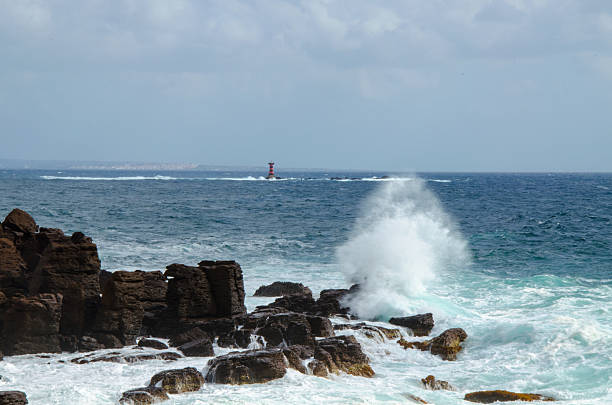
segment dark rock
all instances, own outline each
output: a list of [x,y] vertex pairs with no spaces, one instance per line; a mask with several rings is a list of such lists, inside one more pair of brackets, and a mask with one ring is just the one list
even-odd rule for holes
[[312,294],[294,294],[292,295],[284,296],[277,299],[273,302],[265,306],[261,306],[256,309],[259,312],[268,312],[274,308],[281,309],[282,313],[288,311],[300,313],[314,313],[315,307],[315,301],[312,296]]
[[148,354],[127,355],[123,355],[117,352],[113,352],[101,356],[95,357],[86,356],[72,359],[71,362],[77,364],[85,364],[99,362],[126,363],[135,363],[150,360],[161,360],[174,361],[183,356],[175,352],[164,352]]
[[29,404],[25,393],[18,391],[0,391],[0,405],[20,405]]
[[0,314],[0,322],[3,326],[2,331],[2,351],[8,355],[14,355],[47,352],[61,352],[59,334],[62,305],[62,294],[41,294],[33,297],[13,297],[8,299],[4,306],[4,310]]
[[27,285],[25,277],[26,264],[12,241],[6,238],[0,238],[0,292],[3,292],[6,296],[23,295],[27,294]]
[[258,288],[254,294],[254,296],[271,297],[278,297],[288,295],[296,294],[305,295],[303,294],[312,296],[312,291],[307,287],[300,283],[288,282],[282,282],[278,281],[268,285],[262,286]]
[[217,308],[216,317],[232,317],[246,314],[246,308],[244,304],[244,299],[245,295],[244,291],[243,274],[240,265],[234,261],[203,261],[198,264],[199,268],[204,270],[214,291],[214,295]]
[[213,345],[211,339],[207,337],[189,342],[182,345],[178,347],[178,350],[182,352],[185,356],[192,357],[207,357],[214,356]]
[[306,367],[302,364],[302,360],[300,356],[301,351],[299,349],[295,350],[291,347],[283,349],[283,353],[288,361],[289,367],[295,369],[303,374],[307,373]]
[[198,391],[204,383],[204,377],[199,371],[192,367],[189,367],[181,369],[167,370],[156,374],[151,378],[149,386],[161,386],[168,394],[176,394],[185,392]]
[[517,393],[501,390],[494,390],[492,391],[482,391],[465,394],[464,400],[472,402],[481,403],[506,402],[509,401],[525,401],[529,402],[534,401],[555,401],[555,398],[544,396],[539,394]]
[[138,388],[127,391],[123,393],[121,399],[118,401],[122,404],[139,405],[147,405],[156,403],[164,401],[170,399],[166,391],[160,387],[150,386],[148,387]]
[[165,343],[158,340],[146,338],[144,338],[139,340],[138,345],[140,347],[147,347],[161,350],[168,349],[168,345],[165,344]]
[[142,329],[139,335],[150,335],[154,334],[156,325],[167,308],[166,299],[168,284],[163,273],[159,271],[153,271],[149,272],[141,272],[144,280],[144,289],[141,296],[141,301],[144,312],[142,323]]
[[453,328],[445,331],[443,333],[431,340],[431,353],[439,356],[446,360],[453,361],[451,360],[456,360],[457,353],[463,349],[459,344],[467,338],[467,334],[462,328]]
[[262,350],[238,352],[233,352],[226,355],[217,357],[209,361],[209,369],[206,377],[206,381],[211,383],[226,384],[241,384],[264,383],[275,379],[282,378],[286,373],[287,366],[285,357],[281,349],[273,349],[269,350]]
[[429,375],[425,378],[421,379],[422,384],[429,390],[444,390],[455,391],[455,388],[447,382],[442,380],[437,380],[433,375]]
[[289,348],[298,355],[299,358],[303,360],[306,359],[312,358],[314,355],[315,348],[311,346],[299,345],[293,345],[289,347]]
[[31,216],[26,212],[20,209],[16,208],[9,213],[2,224],[4,230],[7,230],[15,232],[20,232],[26,234],[33,234],[37,232],[38,228],[37,224]]
[[99,280],[100,290],[104,291],[106,284],[111,278],[113,273],[109,271],[105,270],[100,270],[99,276]]
[[434,322],[433,315],[429,313],[405,317],[390,318],[389,323],[396,325],[401,326],[408,328],[413,332],[414,336],[428,336],[431,330],[434,326]]
[[204,339],[211,339],[210,335],[197,327],[184,332],[175,335],[169,339],[169,345],[173,347],[178,347],[182,345],[190,342],[199,340]]
[[431,340],[419,341],[413,341],[409,342],[402,338],[400,339],[399,339],[397,343],[405,349],[415,349],[423,351],[429,351],[431,347]]
[[117,271],[112,274],[111,279],[107,281],[102,299],[102,304],[97,316],[94,328],[95,334],[98,340],[103,340],[105,335],[111,335],[115,337],[124,345],[131,345],[136,343],[136,338],[140,333],[142,326],[143,313],[144,313],[141,300],[144,288],[144,281],[142,272]]
[[96,245],[87,237],[68,238],[60,231],[41,228],[41,232],[24,241],[18,248],[28,267],[29,290],[30,294],[47,293],[59,293],[63,295],[63,304],[60,327],[60,332],[64,335],[72,335],[81,336],[88,325],[92,325],[100,300],[99,278],[100,264]]
[[98,350],[106,348],[104,347],[106,346],[99,342],[94,338],[90,336],[83,336],[79,339],[78,346],[78,351],[82,352],[86,352]]
[[330,321],[327,317],[318,316],[314,315],[306,315],[306,319],[307,319],[310,325],[313,336],[320,337],[330,337],[335,335],[333,326]]
[[317,314],[324,316],[330,316],[340,314],[348,314],[350,309],[342,303],[352,295],[358,292],[360,287],[357,283],[349,289],[330,289],[321,291],[319,299],[316,301],[315,310]]
[[260,318],[259,326],[254,333],[265,338],[268,347],[274,347],[282,345],[288,346],[297,345],[314,346],[315,341],[312,332],[310,324],[307,317],[303,314],[289,312],[269,316],[265,318]]
[[336,336],[317,341],[317,349],[315,352],[315,359],[322,361],[328,366],[329,371],[333,372],[337,369],[356,376],[372,377],[375,373],[370,366],[368,357],[363,352],[360,345],[353,336]]

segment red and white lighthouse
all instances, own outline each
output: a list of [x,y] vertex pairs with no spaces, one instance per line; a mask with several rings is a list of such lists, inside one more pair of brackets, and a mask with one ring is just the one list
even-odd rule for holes
[[274,162],[268,162],[269,168],[268,176],[265,178],[268,179],[275,179],[276,177],[274,173]]

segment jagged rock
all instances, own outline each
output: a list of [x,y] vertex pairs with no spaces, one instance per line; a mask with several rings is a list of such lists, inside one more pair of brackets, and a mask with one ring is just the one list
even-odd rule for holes
[[165,344],[165,343],[155,339],[145,338],[139,340],[138,345],[140,347],[147,347],[161,350],[168,349],[168,345]]
[[342,302],[349,297],[349,296],[358,292],[360,287],[356,284],[347,289],[330,289],[321,291],[319,299],[316,302],[314,309],[318,315],[327,316],[327,317],[340,314],[348,314],[350,309],[343,304]]
[[289,312],[269,316],[265,318],[261,318],[254,333],[265,338],[268,347],[274,347],[282,345],[297,345],[314,346],[315,341],[313,336],[311,327],[307,317],[303,314]]
[[185,356],[192,357],[207,357],[214,356],[213,344],[210,338],[203,338],[197,340],[186,343],[178,347],[178,350],[182,352]]
[[306,319],[307,319],[310,325],[312,332],[313,336],[318,337],[330,337],[335,335],[333,326],[330,321],[327,317],[318,316],[314,315],[306,315]]
[[316,303],[311,294],[294,294],[281,297],[277,299],[273,302],[265,306],[260,306],[255,310],[258,312],[267,312],[274,311],[274,309],[278,309],[283,312],[288,312],[286,311],[301,313],[308,313],[315,314]]
[[324,362],[315,359],[308,363],[308,369],[310,370],[313,375],[320,377],[327,377],[328,375],[328,370]]
[[62,294],[40,294],[32,297],[10,297],[4,305],[4,309],[0,314],[0,322],[3,326],[2,331],[2,351],[8,355],[14,355],[47,352],[61,352],[59,335],[62,304]]
[[34,219],[26,212],[20,209],[16,208],[9,213],[5,219],[2,224],[3,229],[8,231],[19,232],[25,234],[34,234],[39,229]]
[[29,403],[26,397],[26,394],[20,391],[0,391],[0,405],[24,405]]
[[99,281],[100,291],[104,291],[106,284],[111,278],[113,273],[109,271],[105,270],[100,270],[99,277]]
[[270,297],[278,297],[287,295],[298,294],[304,295],[304,294],[312,296],[312,291],[307,287],[300,283],[288,282],[282,282],[278,281],[268,285],[261,286],[257,289],[253,296]]
[[429,375],[425,378],[421,379],[422,384],[429,390],[444,390],[455,391],[454,387],[446,381],[441,380],[437,380],[433,375]]
[[6,238],[0,238],[0,291],[8,296],[19,295],[25,295],[27,292],[27,285],[25,277],[26,264],[12,241]]
[[188,367],[181,369],[167,370],[156,374],[151,378],[149,386],[161,386],[168,394],[176,394],[185,392],[198,391],[204,383],[204,377],[199,371],[192,367]]
[[244,299],[245,295],[244,291],[243,274],[240,265],[234,261],[202,261],[197,265],[205,271],[210,283],[213,288],[217,307],[216,317],[232,317],[246,314],[246,308],[244,304]]
[[289,367],[294,369],[304,374],[307,372],[306,367],[302,364],[302,360],[300,356],[301,351],[299,349],[295,350],[291,347],[283,349],[283,353],[285,356],[289,364]]
[[399,339],[397,343],[405,349],[415,349],[423,351],[428,351],[431,347],[431,340],[419,341],[413,341],[409,342],[402,338],[400,339]]
[[168,284],[163,273],[159,271],[153,271],[149,272],[141,272],[144,280],[144,289],[142,293],[141,300],[144,313],[142,323],[142,329],[139,335],[149,335],[154,334],[156,325],[167,308],[166,299]]
[[112,274],[111,279],[107,281],[102,299],[102,304],[97,316],[94,327],[95,335],[98,340],[104,340],[104,335],[111,335],[115,337],[120,341],[122,345],[131,345],[136,343],[136,338],[140,333],[142,325],[143,313],[144,313],[141,301],[144,288],[144,281],[142,272],[117,271]]
[[371,377],[375,374],[369,364],[369,359],[363,352],[360,345],[357,341],[354,336],[336,336],[317,341],[317,348],[315,351],[315,359],[322,361],[327,365],[329,371],[334,372],[340,370],[353,375],[367,377]]
[[434,322],[433,315],[429,313],[411,316],[391,318],[388,322],[395,325],[402,326],[408,328],[413,332],[414,336],[428,336],[430,332],[434,326]]
[[377,337],[382,340],[389,339],[396,339],[401,337],[401,332],[397,329],[391,329],[373,325],[369,325],[363,322],[353,324],[337,324],[333,326],[335,330],[344,330],[348,329],[355,330],[363,330],[366,337],[373,339],[373,338]]
[[170,399],[166,391],[160,387],[150,386],[130,390],[123,393],[121,399],[118,401],[122,404],[139,405],[146,405],[153,404],[164,401]]
[[101,356],[95,357],[86,356],[72,359],[71,362],[77,364],[85,364],[99,362],[126,363],[133,363],[150,360],[161,360],[174,361],[183,356],[175,352],[165,352],[148,354],[126,355],[117,352],[113,352]]
[[63,295],[63,305],[61,318],[60,331],[63,335],[69,335],[82,336],[86,327],[93,324],[100,299],[99,277],[100,263],[96,246],[89,238],[78,232],[69,237],[65,236],[61,231],[41,227],[40,233],[33,235],[22,243],[18,248],[28,267],[29,289],[30,294],[47,293],[59,293]]
[[175,335],[169,339],[169,345],[173,347],[178,347],[182,345],[190,342],[199,340],[204,339],[211,339],[210,335],[198,327],[196,327],[184,332]]
[[459,344],[467,338],[467,334],[462,328],[453,328],[445,331],[443,333],[431,340],[431,347],[430,349],[432,354],[438,355],[444,359],[449,361],[456,360],[457,353],[463,349]]
[[104,347],[106,346],[99,342],[94,338],[90,336],[83,336],[79,339],[78,346],[78,351],[82,352],[86,352],[98,350],[106,348]]
[[221,347],[233,347],[246,348],[250,345],[253,334],[253,330],[249,329],[241,328],[243,329],[238,329],[228,334],[222,336],[218,338],[217,344]]
[[217,357],[209,361],[209,369],[206,377],[206,381],[211,383],[226,384],[243,384],[264,383],[275,379],[282,378],[286,373],[287,366],[285,357],[281,349],[271,349],[266,350],[261,350],[238,352],[233,352],[226,355]]
[[495,390],[491,391],[480,391],[466,394],[463,400],[479,403],[487,403],[513,401],[525,401],[529,402],[534,401],[555,401],[555,398],[544,396],[539,394],[517,393],[501,390]]

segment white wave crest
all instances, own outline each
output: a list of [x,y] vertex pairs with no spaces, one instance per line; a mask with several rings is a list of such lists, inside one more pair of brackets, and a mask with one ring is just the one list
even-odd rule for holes
[[184,180],[186,179],[160,175],[152,176],[136,176],[114,177],[94,177],[60,176],[50,176],[44,175],[39,177],[43,179],[50,180],[67,180],[80,181],[78,180],[87,181],[127,181],[150,180]]
[[385,316],[401,315],[411,310],[415,303],[411,299],[424,293],[425,285],[438,271],[454,266],[467,264],[469,257],[466,242],[455,229],[450,219],[433,193],[426,188],[423,180],[415,177],[414,181],[386,182],[365,201],[362,214],[357,220],[349,240],[337,249],[338,264],[348,281],[361,284],[361,289],[348,304],[361,318],[376,319]]

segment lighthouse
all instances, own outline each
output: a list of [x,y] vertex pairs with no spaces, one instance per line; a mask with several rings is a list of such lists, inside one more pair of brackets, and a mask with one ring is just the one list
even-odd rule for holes
[[268,162],[269,168],[268,176],[265,178],[268,179],[276,179],[276,177],[274,173],[274,162]]

